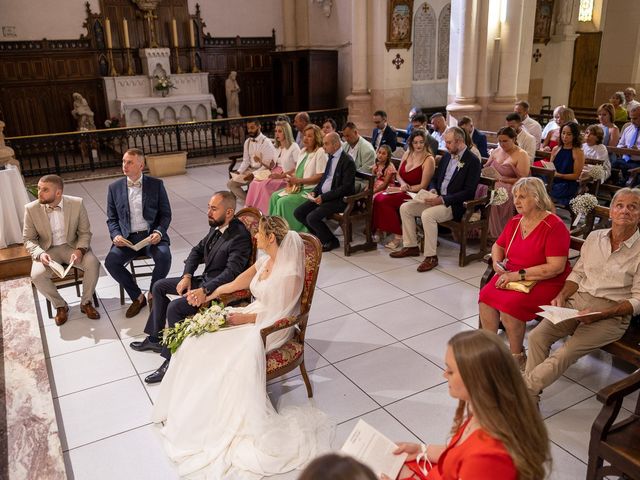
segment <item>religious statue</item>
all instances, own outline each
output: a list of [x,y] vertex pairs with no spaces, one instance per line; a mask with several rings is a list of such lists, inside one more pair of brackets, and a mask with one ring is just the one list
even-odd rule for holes
[[228,77],[225,82],[225,88],[227,104],[227,118],[239,117],[241,116],[239,110],[239,96],[240,88],[236,79],[237,75],[236,71],[231,71]]
[[78,131],[95,130],[96,128],[94,121],[94,113],[90,108],[85,98],[77,92],[72,95],[74,100],[73,104],[74,108],[71,112],[78,125]]

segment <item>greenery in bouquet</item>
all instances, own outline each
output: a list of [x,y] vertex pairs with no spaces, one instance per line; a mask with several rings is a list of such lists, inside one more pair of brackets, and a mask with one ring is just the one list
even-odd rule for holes
[[199,336],[205,333],[211,333],[217,331],[226,326],[226,318],[229,310],[219,303],[213,302],[209,308],[201,308],[199,312],[192,316],[178,323],[177,322],[173,328],[164,328],[161,343],[169,348],[173,355],[188,336]]
[[156,82],[154,86],[154,89],[160,91],[168,91],[171,89],[175,89],[177,88],[170,79],[169,77],[156,75],[154,78],[156,79]]

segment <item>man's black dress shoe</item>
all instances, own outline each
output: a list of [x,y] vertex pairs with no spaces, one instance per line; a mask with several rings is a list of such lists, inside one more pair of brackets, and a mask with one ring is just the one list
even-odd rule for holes
[[142,341],[135,341],[130,343],[130,347],[134,350],[139,351],[152,351],[157,353],[161,353],[163,347],[160,343],[156,342],[152,342],[148,336]]
[[339,241],[331,241],[333,242],[328,242],[323,244],[322,247],[322,251],[324,252],[328,252],[334,249],[339,247],[340,245]]
[[154,372],[145,378],[145,382],[149,384],[157,383],[161,382],[169,366],[169,360],[165,360],[161,366]]

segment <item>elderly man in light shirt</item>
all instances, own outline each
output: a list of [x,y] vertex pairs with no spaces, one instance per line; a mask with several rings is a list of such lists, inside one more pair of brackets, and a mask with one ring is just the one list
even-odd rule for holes
[[[632,315],[640,314],[640,234],[638,230],[640,219],[640,189],[623,188],[615,194],[610,206],[611,229],[594,230],[587,238],[581,250],[581,255],[559,294],[551,303],[556,306],[577,309],[579,316],[555,324],[545,318],[529,335],[529,352],[525,372],[525,381],[531,394],[537,399],[544,388],[550,385],[581,357],[622,337],[627,329]],[[562,346],[550,353],[551,347],[555,342],[569,336]]]
[[272,141],[261,132],[261,122],[257,119],[252,119],[247,122],[247,129],[248,137],[245,141],[244,145],[242,162],[237,171],[232,172],[238,175],[228,181],[227,186],[232,193],[239,199],[244,201],[248,193],[243,189],[243,185],[248,185],[253,179],[255,171],[274,168],[275,164],[276,150]]

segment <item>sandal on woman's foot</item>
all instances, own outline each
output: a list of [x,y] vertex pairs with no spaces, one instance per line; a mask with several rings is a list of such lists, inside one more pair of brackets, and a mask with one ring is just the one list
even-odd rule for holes
[[385,243],[385,248],[391,249],[392,250],[396,250],[402,246],[402,239],[394,239],[392,240],[386,244]]

